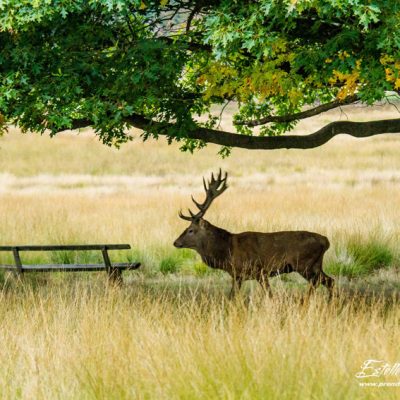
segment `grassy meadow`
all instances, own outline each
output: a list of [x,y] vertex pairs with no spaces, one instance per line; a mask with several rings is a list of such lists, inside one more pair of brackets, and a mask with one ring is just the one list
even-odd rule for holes
[[[6,399],[129,399],[208,399],[212,398],[235,399],[394,399],[399,397],[400,387],[361,387],[355,375],[367,359],[384,360],[390,364],[400,362],[399,342],[400,236],[400,136],[389,135],[361,140],[339,136],[321,148],[311,150],[249,151],[234,149],[230,158],[221,160],[214,145],[192,155],[179,152],[179,145],[168,146],[164,140],[142,143],[137,137],[119,150],[103,146],[90,131],[61,134],[54,138],[22,133],[11,127],[9,134],[0,138],[0,245],[18,244],[130,243],[133,250],[110,253],[113,261],[142,261],[141,270],[125,273],[123,288],[108,287],[104,273],[42,274],[26,276],[20,281],[10,274],[0,274],[0,341],[0,397]],[[330,302],[323,287],[309,298],[303,297],[308,285],[295,273],[271,279],[273,298],[265,298],[256,282],[246,282],[238,299],[230,303],[227,298],[231,280],[225,274],[205,267],[193,251],[173,249],[172,243],[188,223],[177,218],[179,209],[193,206],[189,195],[202,200],[203,192],[201,178],[220,168],[229,171],[229,188],[212,206],[205,217],[211,222],[234,232],[249,230],[265,231],[305,229],[325,234],[332,243],[324,261],[324,270],[336,279],[338,290]],[[337,117],[358,120],[395,117],[398,112],[387,106],[377,106],[371,112],[359,107],[330,112],[299,125],[295,133],[310,132]],[[22,253],[23,262],[89,262],[98,260],[98,253]],[[12,262],[8,253],[0,254],[0,262]],[[375,382],[393,382],[393,377],[375,378]],[[229,123],[224,120],[221,127],[229,128]]]

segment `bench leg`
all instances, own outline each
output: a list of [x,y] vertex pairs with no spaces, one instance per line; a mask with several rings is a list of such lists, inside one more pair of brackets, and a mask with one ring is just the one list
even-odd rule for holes
[[112,266],[107,250],[107,248],[103,248],[105,249],[102,249],[102,253],[105,266],[108,273],[109,282],[114,284],[121,285],[122,283],[122,277],[121,270]]
[[122,285],[123,281],[122,276],[122,271],[118,268],[110,268],[108,271],[108,275],[109,281],[110,283],[115,284],[119,286]]

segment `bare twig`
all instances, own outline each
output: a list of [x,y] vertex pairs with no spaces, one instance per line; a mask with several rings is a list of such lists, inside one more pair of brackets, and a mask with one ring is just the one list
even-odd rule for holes
[[224,105],[221,110],[219,117],[219,122],[217,127],[215,128],[218,130],[220,128],[222,120],[222,115],[226,108],[231,102],[231,100],[228,100]]

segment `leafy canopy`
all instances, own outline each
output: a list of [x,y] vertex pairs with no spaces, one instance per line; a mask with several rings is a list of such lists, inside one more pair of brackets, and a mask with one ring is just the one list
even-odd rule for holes
[[[15,123],[25,130],[44,132],[47,128],[53,134],[66,129],[92,125],[104,143],[118,145],[128,140],[127,129],[132,126],[145,130],[143,137],[166,135],[170,141],[182,141],[182,148],[192,150],[211,142],[223,144],[222,153],[226,154],[230,146],[250,147],[250,143],[270,143],[294,127],[299,120],[339,106],[359,101],[370,105],[400,90],[400,3],[396,0],[263,0],[253,1],[203,0],[161,1],[89,0],[6,0],[0,2],[0,124]],[[237,102],[239,108],[234,116],[236,132],[229,134],[218,130],[218,119],[210,115],[210,107],[215,104],[225,104],[229,101]],[[391,125],[370,128],[372,134],[394,131],[398,120],[392,120]],[[255,135],[255,126],[261,126]]]

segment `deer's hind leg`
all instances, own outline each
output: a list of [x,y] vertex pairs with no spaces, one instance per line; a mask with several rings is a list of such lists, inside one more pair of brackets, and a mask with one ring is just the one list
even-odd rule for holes
[[229,299],[233,299],[240,290],[243,281],[242,277],[234,275],[232,278],[232,287],[229,295]]
[[330,292],[333,288],[335,283],[334,279],[323,272],[322,266],[325,249],[318,258],[316,262],[313,267],[313,270],[316,276],[316,277],[313,278],[315,282],[314,284],[316,287],[319,283],[320,284],[324,285]]
[[321,268],[321,271],[319,277],[319,283],[323,284],[326,287],[331,291],[334,287],[335,283],[335,280],[323,272]]
[[323,272],[322,268],[322,264],[324,253],[323,251],[322,253],[311,267],[303,272],[302,276],[309,281],[310,285],[308,293],[310,295],[316,288],[319,284],[323,284],[328,289],[331,294],[335,282],[333,279]]
[[260,284],[264,292],[270,297],[272,297],[271,287],[268,279],[269,275],[264,269],[263,269],[259,271],[256,277],[257,280]]

